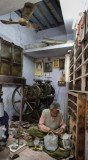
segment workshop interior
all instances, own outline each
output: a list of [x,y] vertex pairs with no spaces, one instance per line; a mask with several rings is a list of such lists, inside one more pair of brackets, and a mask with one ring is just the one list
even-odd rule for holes
[[[0,3],[0,160],[47,160],[88,160],[88,0],[32,0],[2,0]],[[42,125],[46,130],[49,125],[44,126],[51,122],[50,127],[54,125],[54,119],[56,124],[59,124],[59,129],[62,128],[63,132],[56,131],[51,127],[47,132],[38,127]],[[56,118],[58,114],[60,118]],[[65,128],[60,126],[65,125]],[[57,108],[52,108],[53,106]],[[58,104],[59,110],[57,107]]]

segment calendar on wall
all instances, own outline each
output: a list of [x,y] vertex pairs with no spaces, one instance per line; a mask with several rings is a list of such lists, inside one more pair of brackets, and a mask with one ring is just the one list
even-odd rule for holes
[[53,68],[59,68],[59,59],[54,59],[53,64]]

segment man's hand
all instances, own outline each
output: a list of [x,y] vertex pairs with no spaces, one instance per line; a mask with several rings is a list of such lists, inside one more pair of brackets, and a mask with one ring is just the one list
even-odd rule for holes
[[56,131],[54,132],[59,135],[60,135],[64,133],[64,129],[62,128],[61,128]]
[[61,127],[58,131],[58,135],[60,135],[64,133],[64,129],[62,128]]
[[48,133],[54,134],[52,133],[56,132],[52,129],[49,129]]

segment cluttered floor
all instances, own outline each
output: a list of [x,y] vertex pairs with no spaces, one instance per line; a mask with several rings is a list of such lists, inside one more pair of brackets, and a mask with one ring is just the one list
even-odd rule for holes
[[[20,121],[13,122],[12,120],[9,130],[9,137],[7,141],[7,145],[4,151],[5,152],[0,152],[0,159],[3,160],[14,160],[12,159],[21,160],[30,160],[28,159],[35,160],[42,160],[40,159],[44,160],[48,159],[49,160],[56,160],[54,159],[60,160],[58,159],[53,157],[52,158],[52,154],[51,152],[51,156],[44,151],[43,146],[36,147],[38,148],[36,149],[35,150],[35,145],[33,144],[33,140],[31,136],[30,136],[28,132],[28,128],[32,126],[35,126],[35,124],[30,124],[27,122],[23,122],[20,127],[19,122]],[[69,160],[68,158],[61,158],[59,159]],[[9,147],[9,154],[7,151]],[[17,145],[19,145],[18,149],[17,147],[16,149]],[[9,158],[6,158],[6,156],[7,154],[8,155],[7,157]]]
[[[21,141],[22,142],[25,144],[21,149],[20,149],[15,152],[14,151],[10,151],[10,157],[11,159],[24,160],[24,159],[27,160],[31,159],[32,160],[42,160],[40,159],[44,160],[48,159],[49,160],[54,160],[54,158],[50,157],[48,154],[41,150],[42,151],[35,151],[34,148],[33,144],[31,143],[32,141],[32,137],[27,133],[27,129],[31,126],[30,125],[29,123],[23,123],[20,127],[19,129],[19,123],[18,121],[16,122],[12,122],[10,127],[9,132],[10,135],[7,143],[9,147],[12,143],[14,145],[17,141],[18,143],[18,138],[19,140],[19,145]],[[34,125],[33,123],[32,126]]]

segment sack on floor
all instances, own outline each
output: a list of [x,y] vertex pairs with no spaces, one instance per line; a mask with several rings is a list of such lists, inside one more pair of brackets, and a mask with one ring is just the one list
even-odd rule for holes
[[58,135],[50,134],[46,134],[48,135],[44,136],[44,143],[45,149],[51,151],[55,151],[58,147]]

